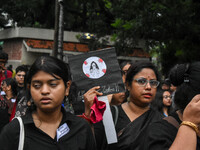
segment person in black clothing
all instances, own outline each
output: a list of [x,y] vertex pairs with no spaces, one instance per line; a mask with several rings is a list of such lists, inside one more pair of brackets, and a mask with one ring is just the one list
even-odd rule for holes
[[8,70],[7,69],[5,66],[8,60],[8,54],[3,51],[0,51],[0,85],[1,87],[1,83],[4,79],[8,78],[12,78],[12,72]]
[[171,97],[172,99],[171,93],[172,92],[168,90],[158,89],[155,97],[155,100],[151,103],[152,107],[153,107],[161,113],[163,117],[167,117],[169,114],[173,112],[172,106],[172,102]]
[[21,65],[16,68],[16,73],[15,78],[18,86],[17,89],[18,93],[22,92],[22,91],[24,87],[24,82],[25,76],[28,70],[28,67],[25,65]]
[[145,135],[146,139],[145,140],[144,149],[153,150],[164,150],[166,149],[175,150],[179,149],[184,150],[189,150],[200,149],[200,143],[199,132],[198,128],[200,124],[200,84],[200,62],[196,62],[189,64],[180,64],[173,67],[171,71],[169,76],[172,84],[178,87],[177,88],[174,101],[178,110],[174,113],[170,115],[171,116],[163,119],[163,120],[153,123],[149,126],[147,134]]
[[171,84],[169,79],[168,78],[166,79],[162,82],[162,84],[161,88],[164,90],[170,90],[170,88]]
[[[111,94],[110,97],[111,95],[110,99],[111,99],[110,101],[110,105],[119,105],[125,102],[127,102],[128,94],[128,90],[124,91],[126,92]],[[122,75],[122,79],[125,85],[126,75],[128,70],[132,63],[133,62],[127,61],[125,61],[121,63],[120,66],[121,71]]]
[[4,91],[6,95],[3,96],[3,97],[6,102],[6,104],[8,108],[8,113],[10,120],[9,118],[10,122],[13,118],[13,115],[12,114],[15,108],[16,99],[17,95],[17,85],[16,81],[12,78],[6,78],[8,79],[4,79],[2,82],[2,88]]
[[[147,127],[153,122],[161,118],[161,114],[150,108],[150,104],[153,100],[156,94],[157,88],[159,84],[159,76],[156,67],[150,62],[139,62],[132,64],[128,70],[126,78],[126,86],[129,92],[129,101],[117,106],[118,110],[118,118],[116,122],[115,128],[117,133],[118,139],[118,143],[110,144],[108,145],[106,138],[102,121],[94,124],[94,131],[98,150],[102,150],[111,149],[122,150],[129,149],[140,150],[144,143],[143,142],[146,132]],[[90,119],[90,115],[91,111],[90,108],[93,104],[95,96],[101,96],[102,94],[97,91],[100,87],[96,86],[91,89],[84,95],[85,105],[85,116]],[[115,118],[116,114],[114,107],[110,107],[113,115],[113,118]]]
[[[25,116],[21,116],[24,126],[25,133],[24,144],[24,149],[29,150],[81,150],[95,150],[96,148],[94,138],[89,124],[85,120],[70,113],[65,111],[66,110],[62,107],[62,103],[66,96],[68,96],[70,87],[68,67],[64,62],[56,58],[48,56],[43,56],[36,59],[36,60],[31,67],[27,75],[26,82],[27,98],[31,103],[30,107]],[[0,138],[0,144],[1,150],[17,150],[19,145],[19,138],[20,128],[19,123],[17,119],[13,119],[9,124],[4,127],[1,133]]]
[[2,129],[7,123],[8,125],[9,121],[8,107],[5,100],[3,96],[0,95],[0,133]]
[[15,107],[16,105],[16,107],[13,113],[13,117],[16,117],[25,115],[27,108],[27,101],[28,101],[25,96],[26,95],[24,86],[25,82],[25,78],[28,71],[29,66],[27,65],[21,65],[16,68],[16,72],[15,79],[17,83],[17,97]]

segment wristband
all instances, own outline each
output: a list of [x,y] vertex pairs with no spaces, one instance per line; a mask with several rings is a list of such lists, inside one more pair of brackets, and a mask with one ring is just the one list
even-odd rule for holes
[[198,135],[199,130],[197,125],[189,121],[184,121],[180,124],[183,125],[185,125],[191,127]]
[[86,117],[85,113],[84,113],[81,115],[78,116],[86,120],[91,124],[92,124],[92,122],[90,118]]

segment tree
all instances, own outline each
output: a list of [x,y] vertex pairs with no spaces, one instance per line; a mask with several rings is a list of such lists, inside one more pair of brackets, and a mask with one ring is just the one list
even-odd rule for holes
[[63,20],[64,22],[63,18],[64,14],[62,13],[64,12],[63,9],[63,1],[61,0],[55,0],[55,5],[56,3],[55,10],[55,23],[54,40],[54,45],[53,56],[58,58],[62,60],[63,60],[63,36],[64,34],[63,27],[64,29],[63,24]]
[[[123,54],[128,54],[137,44],[140,39],[144,39],[146,42],[146,50],[149,51],[156,49],[158,52],[162,66],[163,75],[166,75],[171,67],[176,63],[187,62],[193,60],[199,60],[200,56],[199,49],[200,37],[200,2],[196,0],[162,0],[158,1],[150,0],[95,0],[97,1],[89,0],[69,0],[64,2],[64,30],[77,31],[95,33],[97,39],[110,35],[115,43],[116,50],[118,55]],[[44,0],[37,1],[35,0],[1,0],[0,5],[3,11],[9,13],[13,20],[17,22],[19,26],[24,26],[48,28],[54,29],[54,10],[55,6],[54,1]],[[108,41],[105,37],[101,43],[96,40],[89,42],[92,49],[103,48]]]
[[145,39],[147,46],[147,50],[150,50],[150,47],[160,47],[159,51],[164,75],[167,75],[170,68],[176,63],[191,62],[189,61],[199,60],[200,56],[199,49],[200,37],[200,23],[199,19],[200,15],[199,11],[200,5],[200,1],[184,0],[179,0],[175,1],[171,0],[154,1],[152,0],[135,0],[131,1],[127,0],[121,1],[114,1],[112,11],[115,17],[115,22],[111,24],[116,32],[113,33],[116,43],[120,46],[124,48],[129,47],[134,47],[139,39]]

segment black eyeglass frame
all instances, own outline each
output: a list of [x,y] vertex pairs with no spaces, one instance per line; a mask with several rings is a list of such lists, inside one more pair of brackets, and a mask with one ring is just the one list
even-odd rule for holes
[[164,94],[163,98],[168,99],[168,98],[172,99],[172,96],[170,95],[171,96],[165,95]]

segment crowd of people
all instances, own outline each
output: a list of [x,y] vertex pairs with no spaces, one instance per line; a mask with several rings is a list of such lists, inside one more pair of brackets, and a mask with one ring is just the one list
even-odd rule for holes
[[[199,129],[200,121],[200,62],[178,64],[171,69],[167,78],[163,80],[155,65],[149,61],[129,62],[125,61],[120,64],[122,76],[126,91],[121,93],[116,93],[107,95],[113,120],[115,127],[117,139],[117,143],[108,144],[103,121],[93,122],[91,118],[92,108],[94,104],[103,93],[98,92],[99,86],[93,87],[84,94],[84,100],[79,108],[85,108],[76,110],[71,93],[73,93],[74,88],[68,65],[59,59],[49,56],[44,56],[37,58],[31,66],[21,65],[14,70],[5,67],[8,57],[7,53],[0,51],[0,81],[1,85],[0,106],[0,147],[4,150],[13,150],[22,149],[29,150],[36,149],[51,150],[57,149],[62,150],[66,149],[77,150],[115,150],[159,150],[166,149],[175,150],[179,149],[183,150],[187,149],[192,150],[200,149]],[[68,105],[64,104],[68,101]]]

